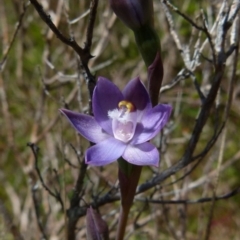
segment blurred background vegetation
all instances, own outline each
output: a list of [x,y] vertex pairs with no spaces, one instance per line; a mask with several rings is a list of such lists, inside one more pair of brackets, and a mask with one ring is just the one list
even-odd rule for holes
[[[64,107],[87,114],[89,98],[87,88],[77,55],[72,49],[61,42],[41,19],[35,9],[28,1],[8,0],[0,0],[0,104],[1,108],[0,121],[0,239],[42,239],[46,238],[51,240],[64,239],[67,223],[66,212],[69,206],[85,150],[90,145],[87,141],[75,133],[68,123],[59,113],[58,109]],[[191,204],[149,203],[142,200],[147,197],[167,201],[194,200],[228,194],[240,187],[240,102],[239,61],[231,95],[232,100],[226,125],[213,147],[193,171],[182,179],[178,180],[194,166],[191,164],[155,187],[137,196],[129,218],[129,225],[127,229],[127,239],[210,239],[215,240],[240,239],[240,212],[239,208],[240,196],[236,194],[227,199]],[[90,70],[96,77],[101,76],[108,78],[121,88],[131,79],[138,75],[146,85],[147,71],[136,46],[132,32],[119,21],[109,7],[108,1],[99,1],[92,41],[93,45],[91,51],[93,57],[89,63]],[[162,134],[154,140],[161,152],[161,163],[159,168],[145,167],[142,173],[140,185],[160,172],[177,162],[185,151],[201,106],[201,101],[190,77],[178,82],[168,89],[163,90],[160,96],[161,103],[170,103],[174,109],[171,121]],[[73,36],[80,46],[84,46],[86,39],[90,1],[78,0],[64,1],[38,0],[61,32],[66,36]],[[155,2],[155,24],[161,40],[164,75],[163,86],[169,86],[184,67],[183,55],[178,49],[171,34],[170,28],[160,0]],[[84,189],[79,206],[86,206],[117,185],[117,162],[101,168],[89,167],[84,180]],[[227,102],[234,59],[231,55],[227,61],[225,71],[215,105],[217,111],[213,111],[203,131],[197,147],[196,154],[203,149],[213,133],[218,121],[222,121]],[[223,1],[192,1],[188,0],[180,1],[175,0],[171,2],[182,12],[201,25],[200,16],[202,8],[210,27],[214,24]],[[176,31],[186,54],[192,57],[197,41],[205,42],[206,36],[198,31],[180,15],[170,10]],[[199,66],[193,71],[203,92],[207,94],[213,73],[209,43],[204,49]],[[119,201],[100,206],[99,211],[109,226],[111,239],[113,239],[118,217]],[[44,189],[35,168],[36,161],[30,147],[26,145],[30,142],[39,146],[38,166],[45,183],[55,193],[59,194],[64,203],[63,211],[59,202]],[[80,217],[77,223],[76,239],[85,239],[85,217]],[[226,35],[226,46],[230,46],[230,35]]]

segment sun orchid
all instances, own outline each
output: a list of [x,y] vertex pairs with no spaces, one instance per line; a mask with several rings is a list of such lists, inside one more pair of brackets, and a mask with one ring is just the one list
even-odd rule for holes
[[59,109],[67,118],[74,128],[83,136],[91,142],[96,144],[87,149],[85,156],[86,163],[91,165],[98,166],[106,165],[120,158],[121,157],[129,163],[141,166],[148,165],[158,166],[159,162],[159,153],[155,146],[148,141],[156,136],[168,121],[171,113],[172,107],[166,104],[160,104],[152,108],[148,92],[138,77],[128,83],[122,92],[112,82],[105,78],[99,77],[93,93],[93,109],[94,117],[89,115],[78,113],[65,109]]

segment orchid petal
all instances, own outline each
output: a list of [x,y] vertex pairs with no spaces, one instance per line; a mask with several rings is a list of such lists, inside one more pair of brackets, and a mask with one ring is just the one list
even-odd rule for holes
[[123,92],[124,99],[130,101],[135,107],[136,108],[140,119],[147,110],[151,109],[151,104],[150,100],[149,95],[145,87],[142,83],[138,77],[129,82],[124,89]]
[[125,160],[132,164],[143,166],[146,165],[152,165],[158,167],[159,161],[159,153],[155,146],[152,144],[148,142],[146,142],[141,144],[133,146],[132,145],[128,145],[122,156]]
[[84,137],[90,141],[94,143],[97,143],[102,141],[110,137],[112,137],[111,136],[103,132],[102,128],[100,126],[92,116],[87,115],[79,113],[74,112],[66,109],[60,109],[60,112],[64,114],[73,127]]
[[117,119],[115,117],[112,121],[112,125],[113,133],[115,138],[120,140],[124,142],[129,142],[132,138],[134,136],[137,123],[137,117],[138,117],[136,112],[131,112],[122,116]]
[[127,145],[124,143],[114,138],[109,138],[91,147],[87,150],[85,155],[86,159],[85,158],[86,164],[87,164],[95,166],[102,166],[110,163],[116,160],[120,157],[121,157]]
[[143,117],[141,123],[137,125],[135,132],[135,134],[131,142],[131,144],[138,144],[149,141],[150,139],[154,138],[161,129],[165,126],[169,119],[171,112],[172,108],[170,105],[164,104],[159,104],[153,108],[148,111]]
[[93,97],[93,107],[94,117],[100,126],[108,133],[112,135],[113,135],[112,130],[112,121],[108,116],[108,112],[118,107],[118,103],[123,100],[123,95],[116,85],[115,85],[109,80],[105,78],[101,77],[98,78],[97,84],[94,90]]

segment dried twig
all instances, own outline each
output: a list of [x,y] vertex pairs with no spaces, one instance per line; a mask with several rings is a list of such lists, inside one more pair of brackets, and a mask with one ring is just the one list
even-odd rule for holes
[[193,20],[183,13],[177,8],[171,4],[168,0],[162,0],[163,4],[167,5],[169,7],[174,11],[181,16],[186,20],[193,26],[197,29],[203,31],[204,31],[206,30],[202,27],[197,25]]
[[196,204],[200,203],[211,202],[214,200],[219,201],[217,200],[222,200],[230,198],[235,196],[238,194],[240,194],[240,187],[237,188],[226,194],[220,196],[210,197],[202,198],[195,200],[158,200],[145,198],[141,198],[137,197],[135,199],[136,201],[145,202],[156,204]]
[[47,239],[45,240],[50,239],[48,238],[43,225],[41,219],[42,217],[40,213],[40,201],[37,195],[38,195],[38,185],[36,184],[34,185],[33,183],[31,191],[32,192],[32,196],[36,218],[39,229],[42,234],[42,238]]
[[38,164],[38,156],[39,150],[38,146],[33,143],[28,143],[27,146],[29,146],[31,148],[33,155],[34,153],[35,165],[35,169],[37,173],[39,178],[42,185],[49,194],[53,197],[60,203],[63,212],[64,208],[64,205],[62,200],[61,195],[59,192],[55,192],[55,193],[48,187],[43,178],[40,170]]
[[4,204],[4,203],[0,198],[0,214],[2,215],[6,226],[9,230],[13,236],[14,238],[14,240],[24,240],[23,236],[21,234],[18,228],[14,223],[13,217],[10,214]]
[[[194,129],[193,129],[191,138],[183,156],[176,164],[171,167],[167,169],[157,176],[153,178],[148,182],[143,184],[139,187],[137,191],[138,193],[143,192],[155,186],[173,174],[177,172],[181,169],[197,159],[193,157],[193,153],[195,149],[201,134],[203,128],[209,116],[210,111],[215,101],[218,91],[225,69],[225,63],[227,59],[226,53],[224,47],[225,40],[227,32],[229,25],[226,29],[226,21],[228,14],[223,11],[221,17],[219,21],[218,30],[217,32],[218,36],[216,37],[218,40],[215,47],[217,55],[216,58],[217,61],[214,75],[211,82],[211,87],[209,92],[207,96],[202,105],[202,107],[195,125]],[[211,148],[219,135],[220,134],[225,123],[223,123],[219,130],[211,140],[211,144],[208,143],[208,148],[197,157],[203,158]]]
[[[42,6],[39,4],[37,0],[30,0],[30,1],[37,11],[39,15],[42,19],[49,27],[54,33],[56,36],[58,38],[65,44],[69,46],[74,49],[74,50],[78,55],[81,61],[81,65],[83,70],[83,75],[87,83],[90,97],[89,100],[89,110],[90,114],[92,111],[91,98],[92,98],[93,90],[95,86],[95,78],[91,73],[88,66],[88,62],[91,57],[92,57],[90,53],[91,42],[88,42],[87,46],[87,48],[83,48],[79,46],[75,39],[71,37],[69,38],[63,35],[54,24],[51,19],[50,15],[49,15],[44,11]],[[88,34],[88,41],[91,35],[92,28],[94,24],[95,18],[92,14],[96,14],[96,10],[98,1],[94,1],[94,3],[91,8],[90,11],[91,20],[89,22],[91,26],[89,27]]]
[[8,47],[3,55],[3,57],[1,61],[0,62],[0,72],[2,72],[4,68],[7,58],[12,47],[18,33],[18,32],[22,25],[23,19],[25,15],[27,9],[29,5],[28,3],[25,5],[23,5],[23,10],[19,18],[16,29],[10,42]]

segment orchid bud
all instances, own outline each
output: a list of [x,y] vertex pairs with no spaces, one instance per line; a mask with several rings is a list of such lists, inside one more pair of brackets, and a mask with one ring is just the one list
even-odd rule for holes
[[143,26],[149,25],[152,26],[153,24],[153,1],[151,0],[110,0],[110,3],[111,7],[115,13],[127,26],[133,30],[135,30]]
[[87,235],[87,240],[107,240],[109,239],[108,232],[108,227],[105,221],[102,219],[100,214],[95,211],[92,207],[91,207],[87,209],[86,219]]
[[158,95],[162,80],[163,76],[163,69],[161,57],[161,49],[160,42],[157,31],[154,29],[153,22],[153,0],[110,0],[111,7],[115,13],[129,28],[133,30],[137,46],[147,67],[151,67],[148,69],[149,75],[149,88],[148,88],[151,99],[152,104],[155,106],[158,102]]
[[151,65],[155,59],[156,53],[161,51],[160,47],[160,43],[157,32],[155,30],[153,24],[153,0],[110,0],[111,7],[115,13],[129,28],[133,30],[138,48],[140,52],[147,67]]
[[161,52],[160,41],[157,33],[155,29],[150,26],[144,26],[146,27],[142,27],[134,31],[134,32],[136,43],[144,61],[147,67],[148,67],[154,62],[156,55],[159,51],[159,53]]

